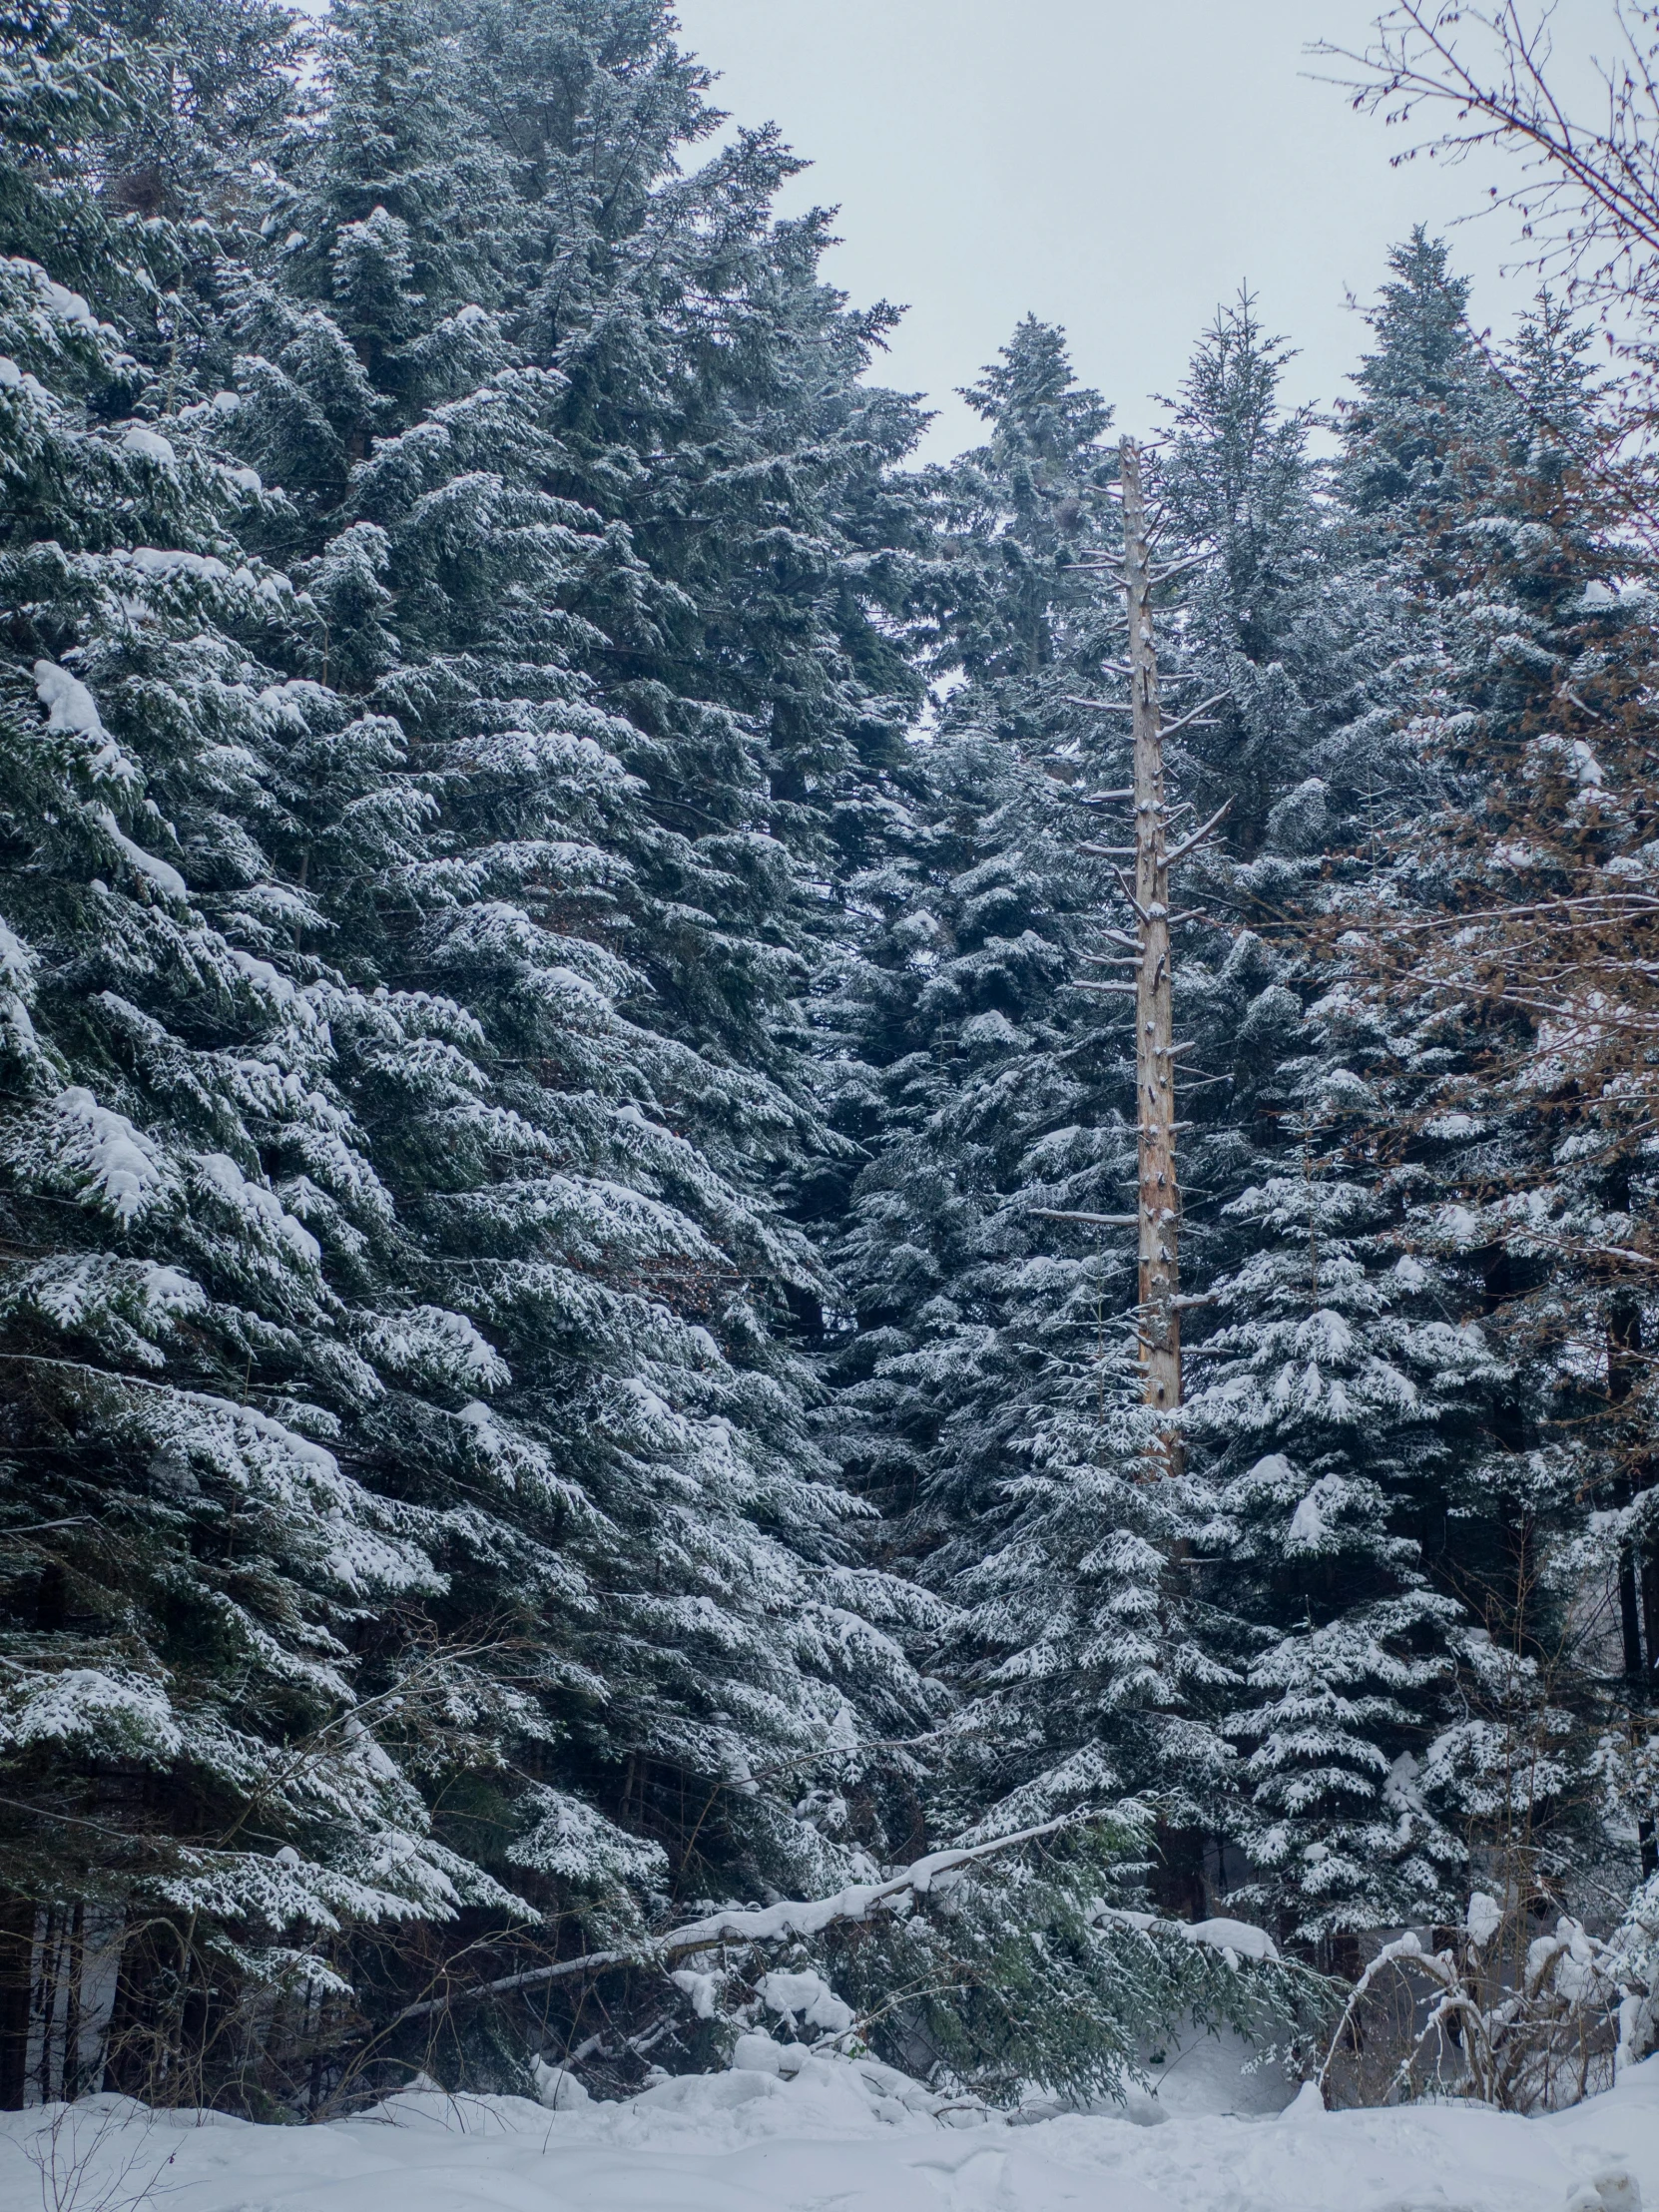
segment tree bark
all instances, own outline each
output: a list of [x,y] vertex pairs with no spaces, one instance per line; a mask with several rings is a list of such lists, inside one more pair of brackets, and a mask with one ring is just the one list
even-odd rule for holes
[[[1136,987],[1137,1120],[1139,1137],[1139,1334],[1146,1405],[1172,1415],[1182,1403],[1178,1256],[1179,1204],[1175,1150],[1176,1099],[1169,913],[1169,870],[1161,721],[1151,600],[1152,578],[1138,446],[1126,436],[1120,446],[1132,716],[1135,829],[1134,894],[1140,955]],[[1178,1448],[1172,1433],[1164,1449],[1173,1469]]]

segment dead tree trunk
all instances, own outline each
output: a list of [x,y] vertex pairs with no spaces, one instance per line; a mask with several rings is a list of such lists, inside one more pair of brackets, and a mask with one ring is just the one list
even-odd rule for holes
[[1120,450],[1133,747],[1134,862],[1133,898],[1139,953],[1135,997],[1138,1149],[1139,1333],[1146,1405],[1172,1414],[1181,1404],[1175,1061],[1170,943],[1169,863],[1161,718],[1151,597],[1153,581],[1138,446],[1126,436]]
[[[1126,436],[1119,447],[1124,549],[1120,575],[1126,595],[1133,769],[1130,789],[1084,795],[1085,806],[1133,805],[1134,844],[1083,843],[1083,852],[1133,863],[1133,874],[1119,866],[1119,880],[1134,915],[1134,933],[1107,928],[1106,940],[1124,949],[1118,954],[1085,956],[1092,965],[1133,968],[1135,980],[1078,980],[1082,990],[1134,998],[1136,1034],[1137,1205],[1132,1217],[1038,1208],[1038,1217],[1095,1226],[1137,1228],[1139,1273],[1136,1322],[1145,1405],[1163,1417],[1161,1456],[1166,1472],[1179,1472],[1182,1454],[1174,1420],[1182,1401],[1180,1312],[1185,1303],[1179,1292],[1180,1199],[1176,1159],[1177,1109],[1171,944],[1170,868],[1212,841],[1232,802],[1171,848],[1164,786],[1164,752],[1152,601],[1154,587],[1207,557],[1201,553],[1161,571],[1154,568],[1138,446]],[[1201,718],[1228,695],[1219,693],[1179,715],[1168,731],[1214,726]],[[1119,702],[1080,700],[1073,703],[1121,714]]]

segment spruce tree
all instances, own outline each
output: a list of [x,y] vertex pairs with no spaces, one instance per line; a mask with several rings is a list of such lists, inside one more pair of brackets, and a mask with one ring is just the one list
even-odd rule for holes
[[[721,418],[740,436],[758,356],[724,389],[684,318],[693,272],[666,282],[661,253],[701,258],[695,279],[740,312],[795,272],[797,241],[766,231],[766,203],[787,163],[718,161],[694,185],[717,236],[682,235],[672,151],[701,130],[696,73],[679,68],[653,11],[555,40],[533,121],[557,122],[570,75],[587,103],[568,130],[634,152],[611,203],[622,237],[543,238],[543,253],[593,251],[603,288],[568,300],[558,344],[539,362],[540,279],[515,260],[494,308],[441,296],[442,271],[393,272],[361,293],[389,319],[352,343],[378,377],[381,434],[354,472],[323,566],[360,544],[385,562],[387,661],[362,679],[412,736],[435,813],[422,866],[389,879],[372,919],[386,975],[447,986],[481,1026],[486,1112],[445,1078],[421,1103],[409,1180],[427,1194],[424,1266],[461,1283],[460,1304],[509,1353],[532,1430],[579,1489],[573,1533],[595,1618],[572,1642],[592,1704],[574,1725],[582,1771],[621,1793],[631,1818],[697,1841],[681,1884],[711,1882],[727,1850],[747,1881],[822,1886],[847,1862],[788,1809],[814,1751],[859,1734],[845,1690],[856,1684],[878,1734],[892,1735],[926,1703],[893,1645],[858,1616],[912,1601],[851,1561],[850,1514],[802,1431],[806,1372],[768,1328],[820,1290],[812,1254],[763,1196],[812,1141],[811,1107],[771,1040],[807,906],[768,812],[766,738],[719,677],[700,697],[719,613],[635,531]],[[340,78],[368,108],[353,129],[388,147],[374,191],[407,174],[465,180],[486,166],[473,145],[505,66],[533,61],[535,24],[494,20],[440,43],[457,64],[454,104],[431,108],[419,128],[455,145],[400,144],[397,88],[440,28],[373,8],[341,24]],[[325,150],[294,168],[291,209],[311,244],[293,281],[331,290],[310,312],[335,316],[360,265],[363,186]],[[528,198],[497,230],[504,267],[570,177],[547,147],[514,176]],[[821,379],[861,364],[836,336],[833,302],[819,294]],[[281,323],[287,265],[245,287],[243,313]],[[648,349],[624,368],[611,348],[620,317]],[[407,1130],[408,1103],[392,1093],[380,1111]],[[778,1775],[770,1795],[750,1789],[755,1766]]]
[[838,1070],[849,1127],[877,1149],[854,1188],[840,1262],[858,1303],[861,1331],[841,1361],[840,1415],[853,1415],[848,1464],[890,1505],[923,1578],[962,1609],[952,1666],[963,1695],[939,1792],[953,1819],[1012,1825],[1065,1806],[1144,1801],[1189,1824],[1214,1794],[1223,1748],[1192,1716],[1193,1690],[1211,1671],[1185,1624],[1171,1556],[1191,1524],[1185,1485],[1142,1481],[1148,1438],[1134,1398],[1133,1242],[1042,1217],[1121,1211],[1135,1179],[1133,1049],[1076,982],[1103,918],[1120,910],[1111,872],[1080,849],[1098,824],[1077,798],[1103,781],[1120,733],[1104,737],[1086,705],[1118,622],[1095,562],[1116,543],[1106,408],[1075,381],[1060,332],[1028,318],[970,395],[988,423],[990,442],[931,480],[941,556],[932,616],[934,669],[959,674],[926,744],[929,781],[886,864],[858,886],[881,923],[847,982],[857,1053]]
[[[1425,1778],[1489,1880],[1532,1906],[1559,1895],[1602,1911],[1629,1851],[1650,1872],[1654,1819],[1641,1755],[1652,1697],[1638,1412],[1645,1302],[1616,1259],[1645,1203],[1625,1055],[1591,1015],[1591,1000],[1627,962],[1627,900],[1641,879],[1647,774],[1633,745],[1632,704],[1646,680],[1648,633],[1614,583],[1626,559],[1596,456],[1601,408],[1582,333],[1545,297],[1506,353],[1488,362],[1461,339],[1467,396],[1413,410],[1402,368],[1373,378],[1387,407],[1366,400],[1359,459],[1396,445],[1411,469],[1380,480],[1416,509],[1414,530],[1379,495],[1365,519],[1390,532],[1410,646],[1389,663],[1373,726],[1408,765],[1416,804],[1396,817],[1375,904],[1357,917],[1373,943],[1374,995],[1397,1031],[1390,1103],[1412,1231],[1463,1313],[1477,1314],[1507,1356],[1508,1376],[1488,1393],[1484,1449],[1470,1456],[1450,1498],[1456,1532],[1441,1573],[1481,1624],[1466,1649],[1459,1721],[1438,1746]],[[1420,239],[1400,262],[1413,311],[1397,286],[1378,330],[1386,362],[1450,354],[1463,294]],[[1612,1782],[1613,1833],[1597,1829],[1592,1763]],[[1502,1778],[1520,1762],[1535,1775],[1523,1812]],[[1583,910],[1582,938],[1559,922]]]
[[[425,10],[360,6],[329,24],[317,103],[223,200],[217,260],[189,264],[188,347],[115,329],[33,267],[15,273],[14,408],[26,478],[7,558],[27,630],[12,657],[11,1203],[40,1267],[8,1295],[24,1375],[15,1464],[33,1483],[15,1582],[20,1757],[30,1798],[127,1820],[106,1768],[157,1775],[131,1863],[19,1856],[13,1895],[130,1914],[118,2021],[134,2087],[203,2078],[230,2045],[189,1989],[209,1975],[267,2018],[269,2087],[305,2052],[269,2014],[284,1979],[326,1993],[310,2032],[337,2041],[349,1974],[370,2014],[408,1993],[419,1944],[353,1950],[353,1926],[470,1919],[472,1946],[566,1907],[625,1932],[681,1894],[834,1887],[865,1860],[807,1785],[926,1717],[932,1700],[880,1620],[914,1618],[921,1600],[857,1562],[858,1515],[805,1432],[811,1378],[778,1329],[822,1294],[819,1266],[767,1194],[813,1144],[814,1110],[778,1033],[815,910],[769,814],[765,624],[749,629],[742,683],[722,674],[718,604],[639,552],[620,495],[660,502],[720,418],[778,448],[770,507],[733,474],[753,533],[789,515],[791,452],[883,407],[850,387],[865,341],[812,277],[813,237],[767,223],[783,159],[718,163],[697,189],[727,228],[682,286],[650,291],[639,267],[680,234],[671,160],[696,111],[628,106],[637,63],[691,89],[656,10],[565,22],[602,55],[584,124],[637,168],[642,246],[558,366],[527,353],[511,314],[529,308],[510,149],[489,134],[486,55]],[[579,362],[618,308],[637,313],[675,379],[625,452],[582,450]],[[795,593],[803,662],[831,637],[875,638],[861,548],[830,502],[799,520],[830,538],[845,584]],[[27,204],[126,230],[75,142]],[[753,344],[729,369],[702,343],[699,286],[719,277]],[[885,446],[845,438],[857,503],[906,433],[891,407]],[[170,1983],[157,1911],[193,1928],[202,1962]],[[832,792],[790,818],[799,847],[832,849]],[[44,1449],[70,1509],[39,1520]],[[850,670],[836,712],[866,716]],[[206,156],[180,162],[182,208]]]
[[[324,921],[283,867],[285,773],[296,750],[330,753],[342,810],[371,816],[387,740],[307,674],[315,615],[288,579],[242,547],[250,517],[282,510],[225,442],[226,411],[176,369],[154,326],[131,335],[168,364],[150,371],[98,308],[121,309],[151,240],[166,268],[176,242],[169,224],[138,231],[90,191],[78,137],[33,200],[104,234],[113,298],[87,301],[23,256],[3,269],[9,502],[0,558],[13,617],[4,675],[7,1005],[6,1203],[14,1252],[7,1276],[7,1868],[14,1970],[27,1978],[39,1905],[47,1943],[86,1943],[88,1913],[120,1953],[111,2075],[136,2088],[205,2084],[225,2056],[209,1983],[326,1992],[326,1940],[347,1927],[453,1917],[465,1902],[515,1911],[502,1886],[436,1838],[415,1777],[429,1748],[452,1730],[440,1669],[364,1650],[366,1631],[442,1590],[434,1516],[375,1492],[341,1451],[341,1409],[383,1393],[359,1348],[361,1259],[389,1225],[393,1206],[339,1081],[331,1030],[373,1018],[357,985],[298,943]],[[74,2091],[78,2052],[42,2040],[39,2091]],[[100,64],[130,103],[145,98],[153,54],[126,66],[105,47]],[[88,136],[144,117],[99,101],[81,118]],[[73,87],[83,66],[52,25],[46,60]],[[7,2096],[22,2096],[17,2033],[6,2047]],[[457,1349],[488,1376],[492,1357],[474,1336]]]
[[[1229,1717],[1252,1785],[1243,1829],[1262,1906],[1310,1939],[1329,1941],[1413,1918],[1454,1920],[1471,1879],[1537,1902],[1540,1882],[1570,1888],[1599,1849],[1583,1817],[1590,1787],[1564,1750],[1574,1732],[1588,1754],[1601,1705],[1594,1614],[1569,1595],[1586,1458],[1564,1445],[1560,1270],[1546,1279],[1523,1223],[1542,1223],[1559,1189],[1528,1021],[1492,998],[1475,1008],[1464,989],[1480,935],[1448,938],[1448,919],[1503,903],[1514,866],[1577,756],[1550,730],[1585,587],[1600,562],[1569,462],[1587,404],[1576,342],[1549,308],[1507,361],[1488,361],[1466,330],[1466,290],[1421,233],[1395,255],[1337,469],[1339,524],[1325,591],[1340,650],[1306,758],[1319,773],[1283,802],[1278,828],[1235,884],[1261,898],[1263,996],[1245,1026],[1261,1052],[1280,1161],[1227,1209],[1257,1249],[1223,1260],[1219,1318],[1191,1418],[1217,1456],[1220,1511],[1206,1586],[1244,1632],[1235,1659],[1251,1690]],[[1600,842],[1599,796],[1570,811]],[[1555,828],[1539,838],[1538,865],[1562,866]],[[1503,1777],[1529,1772],[1524,1812]],[[1607,1188],[1592,1172],[1583,1195],[1604,1208]]]
[[1419,1553],[1452,1457],[1467,1446],[1473,1381],[1491,1368],[1488,1352],[1440,1324],[1436,1285],[1415,1259],[1394,1272],[1401,1199],[1380,1183],[1370,1118],[1382,1102],[1369,1086],[1387,1042],[1336,963],[1312,956],[1330,912],[1367,872],[1353,787],[1329,774],[1333,745],[1367,707],[1382,657],[1353,536],[1332,517],[1306,414],[1282,414],[1276,396],[1286,357],[1245,298],[1206,332],[1176,406],[1165,496],[1191,536],[1212,549],[1188,590],[1184,632],[1206,692],[1223,692],[1211,730],[1188,740],[1191,784],[1232,804],[1225,842],[1198,877],[1195,899],[1214,919],[1177,975],[1178,1014],[1197,1074],[1184,1237],[1209,1303],[1192,1317],[1186,1431],[1210,1518],[1196,1542],[1210,1661],[1231,1674],[1210,1711],[1241,1754],[1218,1829],[1244,1854],[1210,1859],[1282,1936],[1310,1944],[1449,1909],[1460,1848],[1402,1788],[1406,1767],[1446,1719],[1459,1607],[1428,1584]]

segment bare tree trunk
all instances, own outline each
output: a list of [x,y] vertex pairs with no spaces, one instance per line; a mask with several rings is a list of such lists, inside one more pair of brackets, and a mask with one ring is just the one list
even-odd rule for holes
[[[1176,1117],[1168,852],[1161,722],[1151,600],[1152,576],[1138,446],[1126,436],[1120,447],[1132,716],[1135,829],[1134,895],[1140,955],[1136,983],[1137,1118],[1139,1137],[1139,1332],[1146,1405],[1172,1415],[1181,1403],[1178,1244],[1179,1204],[1175,1151]],[[1171,1435],[1165,1454],[1173,1469],[1179,1447]]]
[[[1626,1547],[1620,1554],[1618,1574],[1622,1652],[1630,1702],[1631,1731],[1640,1730],[1653,1686],[1655,1621],[1651,1595],[1651,1564]],[[1628,1399],[1633,1386],[1633,1368],[1642,1351],[1641,1315],[1632,1301],[1617,1303],[1608,1320],[1607,1344],[1609,1401],[1617,1405]],[[1659,1839],[1652,1811],[1638,1816],[1638,1843],[1643,1879],[1659,1872]],[[1628,1473],[1619,1474],[1615,1491],[1620,1505],[1629,1503],[1638,1485]]]
[[80,2096],[81,2083],[82,1996],[85,1973],[85,1902],[77,1902],[73,1909],[67,1948],[66,1985],[61,2072],[61,2095],[67,2103]]
[[52,2053],[60,1978],[64,1923],[60,1908],[48,1906],[45,1918],[45,1928],[40,1948],[41,1963],[38,1977],[40,2023],[40,2042],[37,2074],[40,2102],[53,2102]]

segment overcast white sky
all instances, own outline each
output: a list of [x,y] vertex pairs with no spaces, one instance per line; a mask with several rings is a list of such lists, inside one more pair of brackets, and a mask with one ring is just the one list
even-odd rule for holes
[[[1419,219],[1439,228],[1480,203],[1486,172],[1388,164],[1405,142],[1303,73],[1328,68],[1303,52],[1317,38],[1362,45],[1379,0],[677,0],[684,43],[722,74],[716,99],[745,124],[773,120],[814,167],[788,190],[785,208],[838,204],[841,238],[827,273],[855,299],[908,303],[881,380],[926,392],[941,411],[926,452],[940,459],[977,439],[976,419],[955,396],[1028,309],[1067,327],[1079,372],[1118,406],[1120,427],[1146,431],[1158,416],[1149,394],[1174,390],[1197,330],[1244,279],[1260,296],[1262,317],[1303,349],[1287,380],[1291,398],[1330,404],[1366,337],[1346,295],[1370,298],[1384,274],[1385,249]],[[1508,219],[1497,215],[1448,233],[1458,265],[1476,278],[1475,320],[1502,329],[1530,284],[1499,276],[1512,251]],[[1592,41],[1608,20],[1604,0],[1561,0],[1555,23],[1562,48]]]

